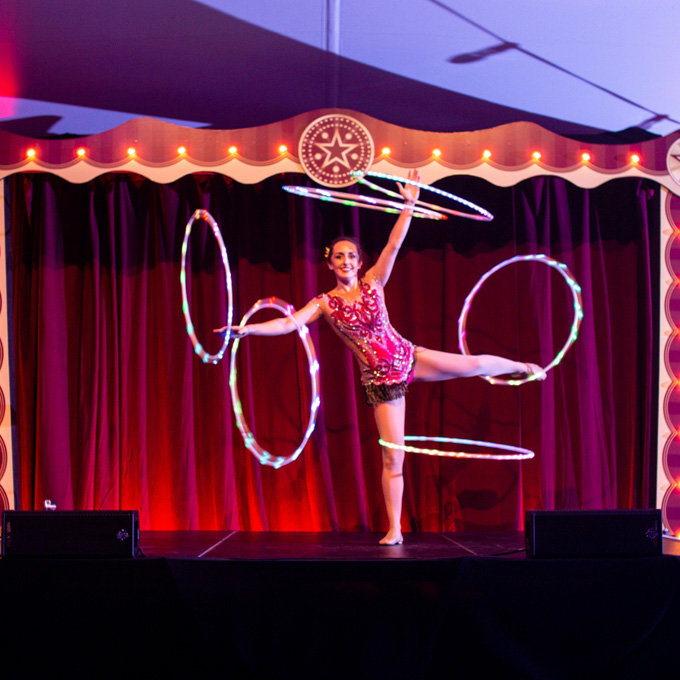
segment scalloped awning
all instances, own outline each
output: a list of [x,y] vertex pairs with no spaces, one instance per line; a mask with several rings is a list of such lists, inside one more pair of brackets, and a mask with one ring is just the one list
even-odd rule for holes
[[308,112],[285,120],[258,127],[229,130],[210,130],[187,128],[148,118],[139,118],[100,134],[72,139],[33,139],[0,131],[0,177],[20,172],[49,172],[75,183],[83,183],[107,172],[127,172],[139,174],[159,183],[168,183],[188,174],[204,172],[220,173],[243,183],[255,183],[281,172],[304,172],[299,157],[298,143],[303,132],[316,118],[332,114],[350,117],[360,122],[372,137],[375,153],[370,170],[403,175],[406,168],[418,167],[425,182],[431,183],[446,176],[461,174],[479,177],[499,186],[510,186],[532,176],[559,175],[583,188],[593,187],[617,177],[645,177],[656,181],[674,193],[680,194],[680,131],[664,137],[629,145],[588,144],[554,134],[533,123],[513,123],[494,128],[470,132],[442,133],[403,128],[357,112],[340,109],[326,109]]

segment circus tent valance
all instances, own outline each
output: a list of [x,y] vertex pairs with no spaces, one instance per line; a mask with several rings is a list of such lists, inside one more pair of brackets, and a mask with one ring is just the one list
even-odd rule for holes
[[305,113],[286,120],[258,127],[232,130],[211,130],[187,128],[148,118],[137,119],[97,135],[66,139],[33,139],[0,131],[0,176],[21,172],[50,172],[78,184],[108,172],[132,172],[161,183],[168,183],[188,174],[206,172],[223,174],[243,183],[256,183],[276,173],[302,171],[301,144],[303,134],[314,122],[325,117],[354,121],[365,130],[373,147],[370,169],[398,175],[405,168],[418,166],[425,181],[431,183],[447,176],[463,174],[482,178],[499,186],[510,186],[530,177],[559,175],[581,187],[593,187],[615,178],[632,177],[652,179],[675,193],[680,192],[680,131],[664,137],[633,144],[591,144],[557,135],[533,123],[513,123],[489,129],[470,132],[441,133],[403,128],[354,111],[328,109]]

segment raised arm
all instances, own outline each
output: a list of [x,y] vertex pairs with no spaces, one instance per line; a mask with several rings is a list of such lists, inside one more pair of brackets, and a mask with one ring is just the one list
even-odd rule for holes
[[[366,272],[366,277],[371,276],[384,286],[387,282],[390,276],[400,248],[408,232],[413,211],[406,207],[401,213],[391,232],[387,243],[374,266]],[[397,183],[400,192],[407,206],[413,206],[419,195],[419,188],[409,184],[402,185]],[[419,170],[413,169],[408,172],[408,179],[413,181],[420,182]]]
[[[316,320],[322,315],[317,301],[313,299],[302,308],[294,313],[292,317],[286,316],[260,323],[248,324],[244,326],[231,326],[233,336],[237,338],[242,338],[248,335],[271,336],[281,335],[289,333]],[[224,336],[227,330],[227,326],[214,330],[214,332]]]

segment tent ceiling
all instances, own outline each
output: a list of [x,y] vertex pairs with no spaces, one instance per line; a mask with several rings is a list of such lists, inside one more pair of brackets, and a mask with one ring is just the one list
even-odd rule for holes
[[680,128],[680,91],[670,84],[668,64],[678,62],[678,44],[675,36],[680,10],[675,0],[656,0],[651,3],[621,0],[612,16],[611,4],[572,0],[568,3],[449,0],[303,0],[283,3],[270,0],[119,0],[115,2],[70,0],[26,0],[3,4],[3,30],[0,40],[3,74],[0,79],[0,128],[30,136],[97,133],[137,116],[151,116],[190,126],[230,129],[260,125],[319,108],[340,107],[362,111],[377,118],[408,127],[446,131],[480,129],[525,119],[564,135],[582,135],[640,126],[662,136]]

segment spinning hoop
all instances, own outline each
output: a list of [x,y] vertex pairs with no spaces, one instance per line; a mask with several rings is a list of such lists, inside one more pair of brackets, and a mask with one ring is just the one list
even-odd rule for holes
[[[230,338],[230,331],[233,313],[233,300],[231,276],[226,248],[217,223],[208,211],[199,209],[195,211],[187,224],[181,251],[181,263],[180,280],[182,295],[182,308],[186,324],[186,329],[195,351],[205,364],[211,361],[215,365],[222,359]],[[227,330],[221,349],[215,354],[210,354],[204,350],[197,338],[190,314],[188,298],[186,288],[186,258],[189,239],[194,221],[199,218],[204,220],[209,224],[218,243],[225,274],[225,281],[228,294]]]
[[359,172],[352,173],[358,177],[358,181],[366,185],[375,190],[380,191],[389,195],[401,198],[401,195],[397,193],[374,184],[363,178],[369,176],[389,180],[418,187],[459,203],[479,214],[472,214],[453,210],[419,200],[416,200],[416,205],[421,205],[435,210],[440,212],[478,221],[492,221],[494,218],[493,214],[479,206],[467,200],[448,192],[426,184],[398,176],[372,171],[368,171],[363,173]]
[[399,445],[380,439],[379,443],[386,448],[405,451],[411,453],[419,453],[429,455],[467,459],[492,460],[524,460],[534,458],[534,452],[525,448],[491,442],[445,437],[433,437],[409,435],[404,437],[404,441],[430,441],[440,443],[447,443],[489,448],[497,450],[502,450],[510,452],[505,454],[477,453],[450,451],[445,451],[438,449],[417,447],[406,445]]
[[281,187],[287,192],[302,196],[341,204],[352,207],[359,207],[383,211],[389,213],[401,213],[406,207],[414,211],[413,216],[423,218],[439,220],[448,219],[442,213],[413,205],[406,206],[403,202],[398,202],[381,199],[376,199],[369,196],[325,189],[288,185]]
[[298,335],[304,346],[307,355],[312,391],[308,422],[302,442],[291,455],[286,457],[280,456],[275,456],[262,448],[256,440],[243,416],[243,410],[237,386],[236,354],[240,343],[240,338],[235,338],[231,351],[229,384],[232,398],[232,405],[236,421],[245,445],[258,460],[261,464],[279,468],[296,460],[304,448],[315,427],[316,418],[320,403],[320,393],[319,367],[313,343],[306,326],[299,327],[293,316],[296,308],[275,296],[270,298],[258,300],[246,313],[241,320],[240,325],[244,326],[253,314],[263,308],[269,308],[276,309],[295,322]]
[[[566,265],[542,254],[535,255],[521,255],[510,258],[496,265],[480,278],[466,298],[458,322],[459,349],[465,356],[470,354],[466,339],[466,331],[465,326],[467,318],[473,299],[485,281],[493,274],[505,266],[522,261],[532,261],[544,263],[559,272],[569,286],[573,297],[574,315],[569,335],[564,345],[551,362],[542,370],[545,373],[561,362],[566,352],[577,338],[579,329],[583,316],[581,289]],[[510,385],[514,386],[523,384],[537,379],[542,374],[532,374],[522,379],[503,379],[481,376],[492,384]]]

